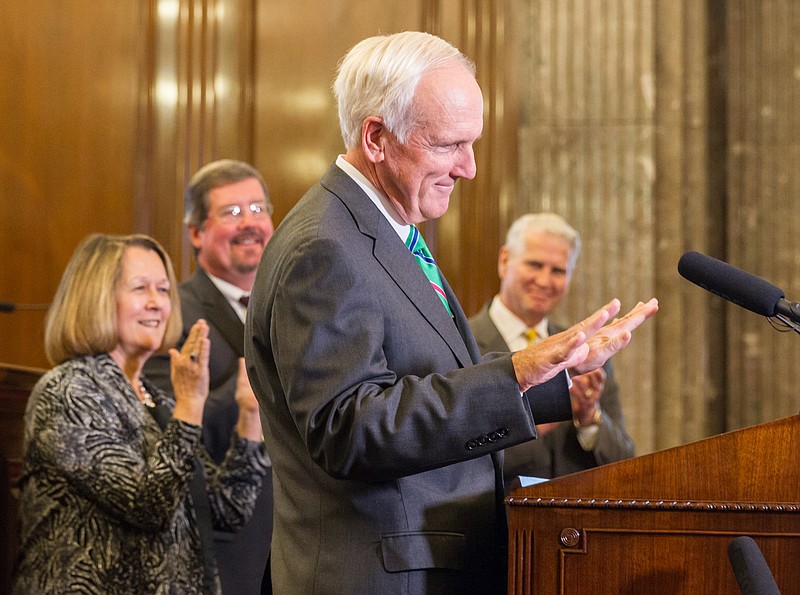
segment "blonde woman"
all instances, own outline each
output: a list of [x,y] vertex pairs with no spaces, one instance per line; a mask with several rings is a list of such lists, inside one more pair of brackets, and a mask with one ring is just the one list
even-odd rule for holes
[[174,401],[148,382],[141,370],[148,357],[175,344],[182,327],[174,273],[166,251],[154,240],[144,235],[114,236],[97,234],[84,239],[69,262],[46,320],[46,355],[55,366],[36,384],[25,413],[25,452],[21,485],[22,544],[14,593],[220,593],[213,556],[206,547],[212,528],[230,530],[240,527],[250,516],[267,467],[257,403],[246,381],[238,391],[239,421],[226,460],[218,467],[213,464],[200,443],[202,412],[208,392],[208,326],[202,319],[195,324],[181,350],[169,349],[175,394]]

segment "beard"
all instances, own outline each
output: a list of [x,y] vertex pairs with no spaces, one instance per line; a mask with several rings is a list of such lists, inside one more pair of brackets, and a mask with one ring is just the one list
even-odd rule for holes
[[236,259],[232,262],[232,266],[237,273],[242,274],[249,274],[254,272],[257,270],[260,259],[255,261],[256,262],[243,261]]

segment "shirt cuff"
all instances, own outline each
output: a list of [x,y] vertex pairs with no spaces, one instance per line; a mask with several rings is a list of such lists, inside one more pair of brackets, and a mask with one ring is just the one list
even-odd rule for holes
[[592,424],[585,426],[579,425],[577,421],[573,420],[577,433],[577,438],[582,448],[587,452],[593,450],[596,444],[599,430],[603,420],[601,408],[597,407]]

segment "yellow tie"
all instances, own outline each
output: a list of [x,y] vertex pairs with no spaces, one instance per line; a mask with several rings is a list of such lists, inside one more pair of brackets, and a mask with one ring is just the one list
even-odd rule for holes
[[535,328],[529,328],[523,333],[527,341],[526,347],[531,345],[536,342],[537,337],[538,339],[538,334]]

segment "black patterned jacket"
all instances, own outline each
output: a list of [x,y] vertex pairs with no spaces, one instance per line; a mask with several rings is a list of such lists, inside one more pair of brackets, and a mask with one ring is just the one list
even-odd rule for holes
[[[54,368],[42,377],[31,394],[25,416],[25,442],[20,507],[22,544],[14,593],[201,593],[203,570],[202,549],[188,488],[197,455],[203,460],[214,528],[232,531],[244,524],[251,514],[264,475],[268,470],[264,444],[233,436],[227,456],[219,467],[213,464],[200,443],[201,427],[172,419],[163,432],[146,409],[113,359],[106,354],[73,359]],[[144,379],[145,386],[155,400],[173,410],[174,401]]]

